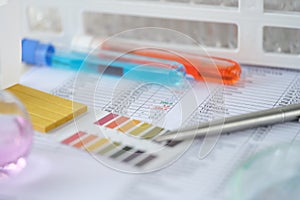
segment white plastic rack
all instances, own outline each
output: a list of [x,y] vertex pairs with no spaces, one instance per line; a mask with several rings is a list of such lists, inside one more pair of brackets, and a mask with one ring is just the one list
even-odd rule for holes
[[[211,55],[231,58],[245,64],[260,65],[300,69],[300,0],[84,0],[51,0],[46,1],[36,0],[10,0],[7,4],[20,2],[21,20],[21,37],[30,37],[69,45],[73,36],[85,34],[105,38],[130,29],[148,27],[155,27],[171,29],[187,35],[192,38]],[[131,39],[144,40],[161,43],[168,43],[193,50],[194,46],[185,40],[181,40],[162,31],[155,34],[124,34]]]

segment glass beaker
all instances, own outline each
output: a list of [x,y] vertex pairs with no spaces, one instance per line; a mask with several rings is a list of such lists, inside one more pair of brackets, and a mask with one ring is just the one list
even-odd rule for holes
[[4,91],[0,91],[0,178],[16,174],[22,170],[26,165],[26,160],[31,148],[32,144],[33,135],[33,131],[29,117],[26,110],[20,101],[13,95],[8,92]]

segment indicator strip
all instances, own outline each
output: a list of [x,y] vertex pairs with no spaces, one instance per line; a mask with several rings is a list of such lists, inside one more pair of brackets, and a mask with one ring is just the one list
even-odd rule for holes
[[136,164],[135,166],[140,167],[144,166],[145,165],[157,157],[153,155],[150,155],[144,159]]
[[35,130],[42,132],[47,132],[61,125],[75,117],[87,111],[87,106],[65,99],[28,87],[18,84],[17,84],[5,89],[12,93],[20,99],[26,108],[31,118],[32,123]]
[[[70,136],[62,141],[61,143],[68,145],[70,145],[74,142],[77,142],[76,143],[72,145],[73,147],[78,148],[82,148],[89,152],[95,151],[96,149],[100,148],[109,142],[109,139],[104,138],[100,138],[96,135],[88,134],[85,132],[80,131]],[[133,150],[133,147],[129,146],[124,146],[119,150],[113,153],[109,158],[116,159],[127,153],[130,155],[121,161],[127,163],[129,162],[144,154],[146,152],[138,150],[133,153],[129,151]],[[96,154],[104,155],[112,151],[122,144],[115,142],[114,142],[96,152]],[[154,155],[152,155],[147,156],[147,157],[135,164],[136,167],[140,167],[144,166],[151,161],[156,158],[158,157]],[[85,144],[91,143],[92,141],[93,143],[86,147]],[[155,133],[151,131],[147,133]],[[157,128],[156,132],[159,132]],[[80,140],[78,142],[75,140]]]
[[140,123],[140,121],[138,120],[132,120],[130,121],[126,124],[118,129],[118,131],[120,131],[124,133],[126,132]]
[[145,153],[144,151],[138,151],[140,150],[137,151],[129,156],[122,161],[125,162],[126,162],[126,163],[131,161],[132,160]]
[[81,140],[72,146],[76,148],[81,148],[82,146],[86,146],[84,145],[96,139],[97,138],[99,137],[95,135],[88,135],[88,136]]
[[114,142],[115,143],[111,144],[105,148],[98,152],[96,153],[102,155],[103,155],[114,149],[118,146],[120,145],[120,143]]
[[110,156],[112,158],[116,158],[122,155],[126,152],[130,151],[132,148],[133,147],[125,146],[123,149],[117,152]]
[[85,149],[86,151],[91,152],[95,150],[108,142],[109,140],[105,138],[102,138],[100,139],[86,148]]
[[76,133],[62,141],[61,143],[63,144],[67,144],[66,145],[71,143],[81,137],[87,134],[88,133],[82,132],[78,132]]
[[119,116],[118,115],[111,113],[109,113],[109,114],[102,118],[96,122],[95,123],[95,124],[103,126],[101,125],[103,125],[115,118]]
[[142,136],[143,139],[150,139],[157,135],[165,129],[159,127],[155,127],[155,128],[151,130]]
[[112,122],[105,126],[108,128],[114,129],[116,127],[120,125],[128,120],[129,120],[129,118],[122,116],[118,118]]
[[150,128],[151,126],[152,128],[152,125],[147,123],[145,123],[143,124],[132,131],[131,130],[130,134],[136,136],[143,132],[144,131]]

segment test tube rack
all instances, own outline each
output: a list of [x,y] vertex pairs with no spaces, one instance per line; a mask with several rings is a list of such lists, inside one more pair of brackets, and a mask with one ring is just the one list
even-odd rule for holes
[[[33,0],[9,0],[8,4],[18,1],[20,10],[21,36],[24,36],[65,45],[70,45],[73,36],[86,34],[98,37],[109,37],[130,29],[148,27],[155,27],[171,29],[189,36],[200,45],[210,55],[225,57],[247,64],[298,69],[300,61],[300,0],[179,0],[88,0],[84,1],[78,0],[53,0],[49,1]],[[181,48],[189,48],[192,52],[196,47],[185,40],[180,40],[162,32],[162,34],[138,34],[128,35],[129,39],[146,40],[158,43],[170,43]]]

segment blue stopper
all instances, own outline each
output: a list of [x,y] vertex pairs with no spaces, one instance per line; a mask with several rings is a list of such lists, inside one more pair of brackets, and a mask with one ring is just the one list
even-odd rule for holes
[[22,42],[22,62],[33,65],[38,65],[43,66],[48,65],[46,66],[51,66],[51,58],[55,51],[55,49],[53,45],[49,44],[45,44],[41,43],[37,40],[27,39],[23,39]]

